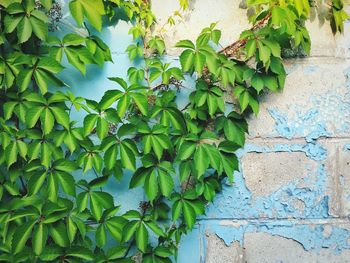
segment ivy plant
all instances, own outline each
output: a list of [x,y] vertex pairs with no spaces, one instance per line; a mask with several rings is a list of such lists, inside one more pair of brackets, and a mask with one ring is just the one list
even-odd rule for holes
[[[184,40],[178,42],[180,66],[165,61],[166,46],[162,38],[151,31],[156,21],[149,0],[73,0],[68,3],[71,16],[81,30],[68,32],[52,31],[50,15],[61,18],[59,4],[51,0],[0,0],[0,129],[0,262],[171,262],[176,261],[180,238],[192,230],[198,217],[204,217],[206,205],[212,202],[225,181],[234,183],[234,171],[238,170],[237,150],[244,146],[248,127],[246,119],[249,114],[259,112],[259,99],[263,93],[282,91],[287,76],[283,63],[283,49],[300,50],[309,53],[311,41],[305,23],[312,14],[327,10],[327,16],[334,33],[344,31],[343,23],[348,17],[344,10],[342,0],[334,0],[314,7],[307,0],[247,0],[247,6],[251,28],[243,31],[238,41],[224,48],[220,48],[221,33],[214,23],[203,29],[196,41]],[[76,96],[70,91],[60,74],[67,66],[85,75],[90,63],[102,66],[113,59],[108,47],[98,35],[104,25],[112,24],[121,17],[128,21],[133,41],[126,50],[131,61],[138,61],[126,71],[128,77],[110,76],[110,88],[99,101]],[[111,182],[128,181],[130,189],[143,189],[145,194],[138,208],[121,207],[118,192],[106,187]],[[185,87],[190,91],[185,106],[179,95]],[[85,112],[82,122],[74,119],[71,110]],[[179,0],[182,10],[188,7],[188,0]],[[188,78],[194,80],[194,85],[187,83]]]

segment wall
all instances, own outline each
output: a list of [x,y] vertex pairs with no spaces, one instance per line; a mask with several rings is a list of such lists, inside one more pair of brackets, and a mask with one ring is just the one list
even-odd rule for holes
[[[210,263],[239,262],[350,262],[350,132],[350,24],[347,23],[345,36],[333,37],[329,26],[325,25],[321,28],[318,21],[308,24],[313,42],[311,56],[307,58],[288,60],[286,64],[288,74],[285,90],[278,94],[268,94],[263,99],[259,116],[251,118],[249,139],[245,148],[238,153],[240,157],[241,172],[235,174],[235,184],[225,186],[223,191],[207,209],[207,216],[198,222],[196,230],[181,245],[179,262],[206,262]],[[213,22],[218,22],[218,26],[223,32],[222,46],[224,46],[236,40],[243,29],[248,28],[245,10],[239,9],[239,0],[200,0],[192,1],[191,7],[184,17],[184,21],[164,34],[170,48],[180,39],[186,38],[194,39],[201,29]],[[168,0],[153,1],[155,11],[161,25],[176,7],[176,1]],[[168,49],[169,55],[177,55],[175,49]]]
[[[184,238],[180,248],[179,263],[268,262],[350,262],[350,133],[350,24],[347,23],[345,36],[332,36],[328,24],[323,27],[316,21],[307,25],[311,31],[312,45],[312,55],[308,58],[289,60],[285,63],[289,73],[284,92],[277,94],[268,94],[263,99],[259,116],[251,118],[249,139],[245,148],[239,152],[241,172],[235,174],[235,185],[225,185],[223,191],[207,209],[207,215],[200,220],[191,234]],[[178,7],[176,0],[153,0],[153,9],[159,19],[158,31],[163,34],[167,42],[168,59],[177,63],[176,58],[178,51],[171,47],[180,39],[194,39],[201,29],[213,22],[218,22],[218,28],[223,31],[222,45],[224,46],[236,40],[242,30],[249,27],[244,10],[239,8],[239,0],[193,0],[190,9],[184,16],[184,20],[165,32],[159,30],[169,17]],[[127,34],[129,26],[121,21],[117,26],[104,29],[103,36],[107,41],[112,51],[114,64],[108,63],[104,68],[90,67],[85,78],[73,70],[63,76],[76,94],[82,94],[86,97],[98,100],[104,91],[114,87],[105,77],[112,76],[125,77],[129,62],[125,50],[131,39]],[[109,186],[124,208],[136,208],[142,197],[142,188],[129,192],[124,189],[128,179],[127,175],[123,183]]]

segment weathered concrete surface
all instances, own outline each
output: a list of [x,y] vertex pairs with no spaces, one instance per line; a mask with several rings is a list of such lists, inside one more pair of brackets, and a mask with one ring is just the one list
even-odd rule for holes
[[244,172],[244,176],[247,187],[254,197],[265,196],[270,195],[289,183],[296,180],[300,182],[301,186],[305,184],[303,179],[309,175],[310,171],[315,170],[317,164],[315,161],[308,159],[304,153],[300,152],[282,152],[260,153],[253,152],[255,153],[249,153],[243,156],[242,161],[242,169]]
[[[180,9],[178,1],[170,0],[153,0],[153,10],[158,20],[158,25],[155,30],[163,35],[166,40],[169,54],[178,54],[180,51],[173,48],[176,42],[183,39],[195,40],[195,39],[203,28],[213,23],[217,22],[217,26],[222,32],[222,38],[220,42],[222,46],[228,45],[238,39],[241,32],[245,29],[250,28],[246,14],[246,9],[239,8],[242,0],[191,0],[189,9],[181,13],[183,18],[177,18],[178,24],[174,27],[165,26],[169,17],[173,15],[175,11]],[[329,25],[323,26],[317,18],[313,21],[307,23],[312,42],[311,56],[325,56],[350,57],[350,52],[348,48],[349,40],[345,38],[349,33],[349,27],[343,36],[333,36]]]
[[245,261],[245,255],[243,247],[242,247],[238,241],[233,242],[230,246],[226,246],[225,244],[218,236],[214,235],[207,234],[206,237],[207,237],[206,256],[206,262],[209,263],[244,263]]
[[321,57],[322,58],[314,57],[294,60],[287,60],[286,65],[288,72],[285,88],[282,93],[274,94],[266,94],[262,100],[260,107],[260,113],[258,118],[252,117],[250,124],[250,137],[284,137],[289,139],[294,138],[302,138],[326,136],[339,137],[343,137],[349,135],[350,111],[350,95],[346,75],[343,73],[349,68],[350,60],[341,58]]
[[341,216],[349,218],[350,214],[350,146],[350,140],[340,145],[337,152],[337,169],[333,171],[337,174],[337,177],[339,181],[338,186],[339,184],[338,192],[340,211]]
[[245,254],[246,262],[253,263],[259,263],[282,262],[286,263],[301,262],[336,263],[341,263],[350,262],[350,256],[349,249],[340,254],[334,254],[328,249],[322,249],[317,253],[310,253],[305,250],[302,245],[295,241],[294,240],[279,236],[275,236],[265,233],[249,233],[245,235],[244,242]]
[[[225,185],[223,191],[207,209],[207,214],[198,224],[198,232],[186,238],[187,246],[180,248],[179,263],[188,262],[185,255],[191,254],[191,262],[238,262],[350,262],[350,74],[350,23],[346,23],[344,35],[333,36],[328,24],[321,26],[317,19],[307,23],[312,41],[312,50],[309,58],[287,60],[285,64],[288,74],[284,91],[277,94],[267,94],[261,99],[260,113],[257,118],[252,116],[249,122],[249,137],[246,147],[237,153],[240,159],[240,172],[235,173],[235,185]],[[177,55],[181,51],[173,48],[174,44],[181,39],[189,39],[194,40],[202,28],[218,21],[217,27],[223,32],[220,44],[224,46],[235,41],[243,29],[249,28],[245,15],[246,11],[239,8],[240,0],[203,0],[191,1],[191,8],[183,14],[183,19],[173,28],[163,27],[170,15],[179,7],[174,0],[153,0],[154,10],[160,19],[156,30],[162,33],[166,40],[168,55]],[[192,251],[198,254],[194,257]]]
[[[225,185],[223,191],[207,209],[207,216],[200,220],[191,234],[181,241],[178,263],[277,262],[349,262],[350,256],[350,168],[350,23],[346,24],[345,35],[333,36],[328,25],[320,27],[318,20],[307,24],[312,40],[311,58],[287,60],[285,64],[289,74],[284,91],[277,94],[268,94],[261,100],[260,115],[249,120],[250,134],[246,147],[237,153],[240,159],[241,170],[235,174],[235,185]],[[155,30],[163,35],[166,41],[169,62],[178,63],[176,55],[182,50],[173,48],[176,42],[183,39],[195,39],[200,31],[214,22],[218,22],[218,27],[223,32],[220,44],[224,46],[236,41],[242,31],[250,27],[247,22],[246,11],[239,8],[240,0],[191,0],[190,9],[183,14],[183,22],[179,18],[175,27],[171,28],[164,26],[167,20],[179,7],[176,0],[152,0],[153,9],[159,19]],[[103,28],[102,37],[109,44],[115,64],[107,63],[103,69],[96,66],[89,67],[85,78],[75,70],[70,70],[61,77],[75,94],[96,100],[100,99],[105,90],[115,88],[114,84],[106,79],[112,76],[125,77],[130,62],[125,50],[132,40],[128,33],[130,26],[121,20],[115,27]],[[123,203],[123,208],[137,208],[139,200],[143,200],[143,189],[123,192],[127,188],[129,175],[122,182],[109,185],[111,191],[118,193],[117,200]],[[77,120],[82,120],[81,115],[76,112]],[[182,94],[185,104],[188,94]]]
[[227,0],[218,0],[214,1],[210,0],[204,0],[190,1],[190,8],[183,13],[183,17],[175,27],[165,27],[166,31],[163,30],[163,26],[167,21],[169,16],[173,14],[174,10],[178,10],[179,6],[178,1],[168,0],[155,0],[153,3],[153,9],[158,19],[159,25],[156,29],[156,32],[162,33],[167,43],[168,51],[169,54],[179,54],[180,50],[172,48],[179,40],[186,39],[195,40],[196,38],[203,28],[208,26],[212,23],[218,23],[217,26],[222,32],[222,38],[220,43],[223,47],[237,40],[243,29],[249,28],[249,24],[246,15],[246,10],[239,8],[238,9],[240,1],[236,0],[229,1]]
[[[217,262],[243,262],[262,262],[349,262],[350,258],[349,229],[350,225],[348,220],[341,219],[305,220],[289,219],[276,222],[272,220],[241,220],[233,221],[225,220],[208,222],[204,223],[209,233],[206,249],[207,258],[215,258]],[[232,255],[233,261],[225,261],[224,256],[228,254]],[[222,239],[220,243],[213,233],[215,233]],[[213,253],[215,247],[214,256],[209,254]]]

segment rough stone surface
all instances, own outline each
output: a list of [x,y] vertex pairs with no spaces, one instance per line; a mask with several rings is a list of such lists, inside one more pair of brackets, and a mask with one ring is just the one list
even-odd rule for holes
[[207,235],[206,261],[208,263],[244,263],[245,261],[244,254],[244,250],[238,241],[234,242],[229,246],[226,246],[224,242],[219,238],[215,235]]
[[296,152],[292,153],[286,152],[272,152],[270,153],[247,153],[242,159],[242,169],[244,172],[244,176],[247,188],[249,189],[254,197],[262,196],[266,196],[278,190],[289,183],[296,180],[303,184],[303,179],[309,175],[311,171],[315,170],[316,166],[316,162],[307,158],[305,154],[301,152]]
[[[185,255],[191,255],[191,262],[239,263],[244,262],[325,262],[350,262],[350,83],[350,22],[346,23],[344,35],[333,36],[328,24],[322,26],[317,19],[307,23],[312,41],[311,57],[285,60],[285,64],[288,74],[285,89],[279,94],[266,94],[261,100],[259,117],[250,117],[249,124],[250,129],[246,147],[237,152],[240,162],[240,172],[235,173],[235,184],[225,185],[222,192],[208,208],[206,215],[198,224],[198,231],[186,237],[186,249],[183,245],[180,250],[179,263],[189,262]],[[190,9],[184,13],[183,18],[175,27],[170,29],[163,26],[170,15],[179,7],[174,0],[154,0],[154,9],[161,23],[155,28],[165,36],[169,56],[177,55],[182,51],[174,48],[176,42],[182,39],[194,40],[202,28],[218,21],[217,27],[223,32],[220,44],[224,46],[235,41],[243,29],[249,28],[246,18],[246,11],[239,8],[240,0],[203,0],[191,1]],[[196,256],[190,251],[196,251]]]
[[[259,117],[251,117],[249,124],[250,132],[246,147],[237,152],[240,162],[240,172],[235,173],[235,185],[224,185],[222,193],[217,196],[213,204],[208,206],[205,217],[200,220],[193,231],[181,241],[178,259],[178,263],[275,262],[349,262],[350,256],[350,66],[350,22],[346,23],[344,35],[333,36],[328,25],[320,27],[319,21],[306,24],[310,30],[312,45],[311,58],[291,59],[285,62],[288,74],[284,91],[277,94],[267,94],[262,98]],[[220,44],[224,46],[236,41],[242,31],[250,27],[247,21],[245,10],[239,8],[240,0],[191,0],[190,9],[183,14],[183,22],[179,18],[175,27],[171,28],[164,26],[169,16],[180,8],[176,0],[152,0],[153,9],[159,20],[155,30],[163,35],[166,41],[169,62],[177,64],[176,56],[182,51],[174,48],[175,43],[182,39],[195,39],[200,31],[214,22],[218,22],[217,26],[223,32]],[[109,63],[102,69],[96,66],[89,67],[85,78],[73,69],[62,77],[75,94],[96,100],[100,99],[106,89],[116,88],[107,78],[113,76],[125,77],[130,61],[125,51],[132,39],[128,33],[130,26],[121,20],[116,27],[105,28],[102,32],[102,36],[110,46],[115,64]],[[121,192],[123,207],[137,208],[139,200],[143,199],[143,189],[128,194]],[[130,173],[122,183],[109,186],[111,191],[117,192],[123,185],[127,187]],[[81,115],[76,113],[77,119],[81,121]]]
[[252,117],[250,123],[250,137],[266,137],[307,138],[311,136],[324,136],[341,137],[349,135],[350,109],[350,97],[349,88],[347,85],[347,78],[344,73],[349,68],[350,60],[339,58],[311,58],[292,60],[287,61],[286,65],[288,72],[285,88],[282,93],[268,94],[265,95],[260,106],[260,113],[258,118]]
[[348,217],[350,216],[350,146],[350,139],[346,143],[340,144],[338,150],[337,154],[338,154],[336,161],[337,161],[337,169],[335,172],[339,181],[339,186],[338,190],[339,200],[341,212],[341,216]]
[[[180,9],[178,1],[170,0],[153,0],[153,10],[158,20],[158,24],[155,30],[163,35],[167,44],[169,54],[179,54],[180,51],[173,48],[177,41],[184,39],[194,40],[200,32],[202,28],[206,27],[213,23],[217,22],[217,26],[222,32],[222,38],[220,42],[222,46],[228,45],[238,39],[241,32],[245,29],[250,28],[247,18],[246,9],[240,8],[242,0],[191,0],[189,9],[182,13],[182,18],[176,19],[177,23],[176,27],[172,27],[166,26],[169,17],[173,15],[175,11]],[[312,42],[311,56],[350,57],[350,52],[348,48],[349,40],[346,36],[350,32],[350,28],[346,26],[346,31],[344,35],[340,36],[333,36],[329,25],[323,26],[317,18],[313,21],[307,23]]]
[[349,251],[345,251],[342,253],[337,255],[330,253],[330,251],[326,249],[322,249],[317,253],[309,253],[304,250],[303,246],[294,240],[279,236],[275,236],[265,233],[247,233],[244,238],[244,243],[246,262],[253,263],[262,263],[281,262],[286,263],[301,262],[336,263],[341,263],[350,262],[350,255]]

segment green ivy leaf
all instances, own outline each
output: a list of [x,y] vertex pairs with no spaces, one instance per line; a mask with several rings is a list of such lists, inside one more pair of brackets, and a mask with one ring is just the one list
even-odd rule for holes
[[30,236],[33,228],[36,223],[36,220],[32,220],[23,224],[18,227],[17,228],[13,236],[12,245],[12,247],[14,254],[17,254],[23,250],[26,244],[26,243]]
[[130,93],[130,95],[133,100],[143,115],[147,115],[148,111],[148,101],[147,96],[144,95],[139,93],[133,92],[134,93]]
[[250,40],[248,40],[245,48],[246,49],[247,57],[248,59],[252,57],[252,55],[253,57],[256,51],[257,45],[257,44],[256,40],[252,39]]
[[29,195],[33,195],[37,193],[40,189],[44,182],[46,178],[46,172],[41,172],[43,173],[38,172],[36,173],[34,173],[30,178],[28,182],[28,193]]
[[154,171],[152,171],[152,172],[148,174],[145,180],[145,184],[144,186],[146,194],[150,201],[152,201],[157,197],[158,193],[158,184],[157,177]]
[[100,224],[97,229],[96,232],[95,236],[96,240],[96,243],[98,247],[103,247],[106,243],[107,239],[107,235],[106,230],[104,224]]
[[146,251],[148,244],[148,232],[144,224],[142,223],[140,223],[140,224],[136,231],[136,237],[135,235],[136,243],[137,247],[143,252],[147,252]]
[[[184,72],[190,72],[192,69],[194,65],[195,59],[195,54],[193,51],[189,50],[185,50],[180,56],[180,61],[182,68]],[[198,56],[198,61],[199,61],[197,66],[200,67],[200,65],[202,57]]]
[[32,26],[29,18],[25,16],[25,17],[22,18],[18,25],[17,31],[17,35],[19,40],[19,43],[23,43],[27,41],[31,36],[32,34]]
[[245,133],[243,129],[238,125],[232,121],[231,120],[227,120],[224,125],[224,132],[227,139],[231,141],[236,143],[238,145],[243,146],[245,142]]
[[118,259],[124,257],[129,248],[125,247],[119,246],[114,246],[114,247],[109,249],[107,252],[107,257],[109,260],[113,260]]
[[175,46],[175,47],[182,48],[186,48],[193,49],[194,51],[195,47],[195,46],[192,41],[188,40],[182,40],[178,42]]
[[34,229],[33,234],[33,250],[36,255],[41,255],[45,247],[48,234],[48,231],[47,226],[41,223]]
[[177,156],[180,160],[185,160],[192,156],[196,148],[196,144],[193,142],[186,142],[186,141],[182,143],[178,151]]
[[67,250],[66,255],[69,256],[78,258],[83,259],[88,261],[92,261],[94,258],[94,256],[92,252],[88,249],[84,247],[78,246],[74,246]]
[[195,223],[196,219],[196,215],[195,211],[190,203],[186,201],[183,201],[183,210],[184,218],[188,228],[191,229],[192,229]]
[[75,196],[76,192],[75,187],[76,189],[74,177],[71,175],[65,172],[56,172],[55,175],[56,175],[59,182],[62,187],[63,191],[67,194],[73,196]]
[[199,145],[196,150],[194,156],[194,162],[195,168],[197,172],[197,176],[199,177],[203,176],[209,165],[209,159],[205,151],[205,149],[203,145]]
[[159,184],[161,192],[164,196],[169,197],[174,188],[174,182],[172,177],[165,172],[161,170],[158,170],[158,176]]
[[82,24],[84,16],[86,16],[91,25],[97,29],[97,30],[101,31],[102,27],[102,16],[105,12],[104,13],[104,8],[103,1],[101,0],[74,0],[69,3],[69,7],[72,15],[76,21],[79,26]]

